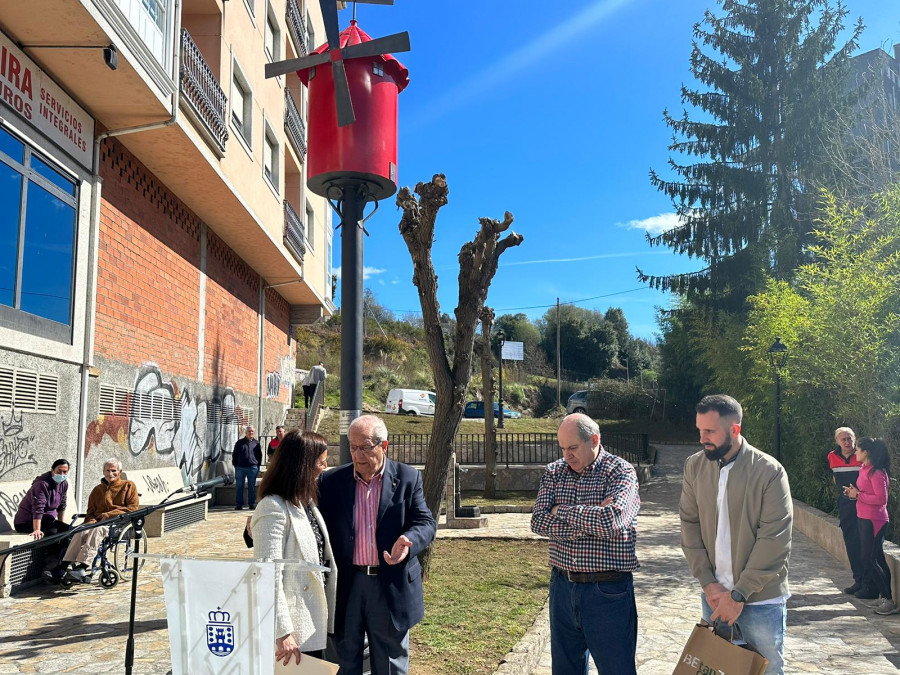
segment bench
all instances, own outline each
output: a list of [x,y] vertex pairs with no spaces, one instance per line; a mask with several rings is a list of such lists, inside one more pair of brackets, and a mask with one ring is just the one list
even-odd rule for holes
[[[145,520],[144,529],[148,537],[161,537],[172,531],[207,519],[208,503],[212,495],[208,494],[202,497],[197,497],[192,500],[165,507],[151,513]],[[149,469],[140,469],[123,472],[123,476],[135,483],[140,497],[140,506],[148,506],[160,504],[168,495],[185,485],[180,468],[172,466]]]
[[0,482],[0,562],[3,566],[0,570],[0,597],[9,597],[12,591],[38,582],[46,560],[46,549],[42,548],[31,549],[17,552],[9,556],[2,556],[2,550],[33,541],[31,534],[22,534],[15,531],[13,523],[19,504],[31,486],[32,481]]

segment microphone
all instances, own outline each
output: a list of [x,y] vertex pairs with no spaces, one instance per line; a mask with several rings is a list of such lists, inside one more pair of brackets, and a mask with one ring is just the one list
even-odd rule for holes
[[214,487],[232,485],[235,481],[234,476],[224,475],[219,477],[198,483],[191,484],[175,491],[175,493],[195,492],[204,491]]

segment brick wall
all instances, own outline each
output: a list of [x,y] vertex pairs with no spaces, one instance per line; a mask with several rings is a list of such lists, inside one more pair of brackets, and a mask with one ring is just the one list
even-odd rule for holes
[[241,391],[257,393],[257,364],[259,349],[259,334],[258,317],[260,277],[210,229],[207,239],[206,332],[205,339],[204,382],[227,385]]
[[[98,254],[98,302],[96,320],[96,354],[135,367],[153,361],[167,377],[197,379],[201,221],[120,143],[114,139],[103,142],[101,158],[102,192]],[[207,234],[207,261],[205,343],[203,382],[254,395],[257,391],[257,362],[259,347],[258,305],[261,277],[208,227]],[[289,305],[274,289],[268,289],[266,299],[264,373],[281,373],[282,357],[294,355],[294,348],[288,345]],[[290,391],[282,386],[276,400],[287,404]]]
[[116,140],[103,143],[101,158],[101,173],[103,180],[98,251],[96,335],[96,353],[135,366],[151,360],[171,375],[196,377],[197,362],[199,295],[199,250],[200,220]]
[[[286,404],[290,403],[290,384],[281,379],[281,375],[290,375],[295,367],[295,343],[292,339],[289,347],[287,340],[289,329],[290,306],[274,289],[267,289],[266,294],[265,336],[263,369],[266,376],[270,377],[274,373],[278,373],[280,382],[278,396],[272,399]],[[282,367],[282,361],[284,357],[289,357],[289,373]]]

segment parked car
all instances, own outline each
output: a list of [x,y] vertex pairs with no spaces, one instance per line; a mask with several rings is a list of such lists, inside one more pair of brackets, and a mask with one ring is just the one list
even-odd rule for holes
[[[485,414],[483,401],[470,401],[465,405],[464,414],[464,418],[484,418]],[[521,413],[504,407],[504,417],[508,419],[515,419],[521,417]],[[494,402],[494,417],[499,419],[499,403]]]
[[567,414],[578,413],[582,413],[586,414],[588,409],[588,390],[578,390],[569,397],[566,407]]
[[413,415],[435,415],[436,394],[430,391],[414,389],[399,389],[390,389],[385,406],[386,413]]

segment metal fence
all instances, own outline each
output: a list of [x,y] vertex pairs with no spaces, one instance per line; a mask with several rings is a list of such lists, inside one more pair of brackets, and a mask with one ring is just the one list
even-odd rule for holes
[[[505,433],[497,435],[497,464],[507,466],[514,464],[547,464],[560,458],[561,454],[556,435],[551,433]],[[649,462],[648,438],[647,434],[603,432],[601,436],[604,449],[634,464]],[[390,446],[389,453],[390,458],[409,464],[423,465],[431,434],[398,433],[389,435]],[[453,446],[459,464],[485,465],[485,434],[457,434]]]

